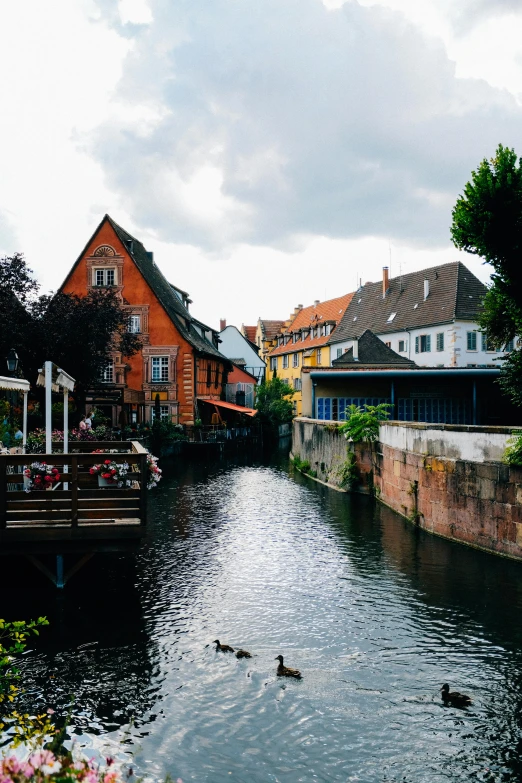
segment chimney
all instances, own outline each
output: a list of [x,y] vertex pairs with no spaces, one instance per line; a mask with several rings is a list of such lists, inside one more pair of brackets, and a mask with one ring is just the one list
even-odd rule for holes
[[389,269],[386,265],[383,269],[382,293],[382,296],[384,299],[389,288]]
[[320,300],[315,300],[314,303],[314,307],[318,305],[320,302]]
[[353,358],[354,361],[359,361],[358,348],[358,339],[354,339],[352,346]]
[[154,255],[152,251],[146,251],[146,254],[149,261],[154,265]]
[[429,295],[429,281],[430,280],[426,279],[424,281],[424,301],[426,300]]
[[294,311],[294,315],[296,315],[303,309],[303,305],[302,304],[298,304],[295,308]]
[[220,319],[220,331],[223,331],[226,327],[226,319]]

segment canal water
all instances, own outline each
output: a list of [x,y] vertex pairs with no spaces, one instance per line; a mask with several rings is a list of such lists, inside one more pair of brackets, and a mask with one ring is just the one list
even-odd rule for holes
[[[424,783],[440,781],[519,781],[522,776],[521,750],[522,708],[522,566],[429,536],[368,498],[338,493],[295,473],[284,455],[263,463],[234,462],[205,466],[165,464],[165,480],[150,494],[151,522],[147,538],[135,555],[98,555],[60,594],[18,563],[3,564],[1,615],[21,619],[46,613],[52,624],[24,656],[23,673],[29,702],[70,714],[69,732],[89,754],[106,753],[128,761],[139,776],[155,781],[169,774],[184,781],[232,782],[393,781]],[[466,710],[444,707],[439,696],[442,683],[472,695],[474,705]],[[255,657],[242,661],[214,650],[213,639],[249,649]],[[275,656],[303,672],[302,681],[277,679]]]

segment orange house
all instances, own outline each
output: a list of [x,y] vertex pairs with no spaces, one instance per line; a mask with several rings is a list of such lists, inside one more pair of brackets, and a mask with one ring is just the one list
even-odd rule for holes
[[192,317],[189,311],[190,299],[187,293],[168,282],[143,244],[115,223],[109,215],[105,215],[68,275],[60,290],[66,293],[85,295],[92,289],[114,287],[128,309],[130,330],[140,334],[142,345],[141,351],[128,359],[114,351],[98,387],[87,395],[87,406],[100,408],[115,426],[125,418],[129,423],[153,421],[156,396],[159,395],[161,417],[176,423],[193,424],[196,418],[205,418],[202,411],[210,407],[199,402],[221,399],[231,362],[218,351],[219,340],[218,332]]

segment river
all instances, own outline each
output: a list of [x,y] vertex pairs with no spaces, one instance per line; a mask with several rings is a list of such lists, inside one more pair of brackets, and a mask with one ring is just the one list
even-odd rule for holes
[[[23,658],[23,675],[29,701],[63,712],[70,708],[70,733],[88,753],[107,753],[129,761],[139,776],[156,781],[168,773],[175,779],[216,783],[344,781],[423,783],[442,781],[517,781],[521,780],[522,667],[522,566],[429,536],[367,497],[340,494],[293,472],[284,454],[263,462],[231,462],[205,466],[165,464],[165,479],[150,494],[150,524],[146,540],[135,555],[97,555],[60,593],[19,563],[3,568],[2,615],[24,620],[45,613],[52,622]],[[445,682],[473,696],[473,706],[466,710],[444,707],[439,692]],[[213,639],[251,650],[254,658],[242,661],[214,650]],[[277,654],[304,673],[301,682],[276,678]]]

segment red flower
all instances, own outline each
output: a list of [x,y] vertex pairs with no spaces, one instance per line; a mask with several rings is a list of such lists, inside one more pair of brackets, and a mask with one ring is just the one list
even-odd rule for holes
[[111,471],[110,471],[112,475],[116,474],[117,473],[116,469],[111,469]]
[[57,468],[52,468],[52,473],[58,474],[57,473],[59,472]]
[[60,475],[58,472],[54,477],[53,481],[58,482],[60,479]]
[[97,468],[95,467],[91,467],[89,471],[90,474],[92,475],[96,474],[97,470]]
[[108,459],[104,461],[105,466],[106,465],[110,465],[111,460],[108,460]]

